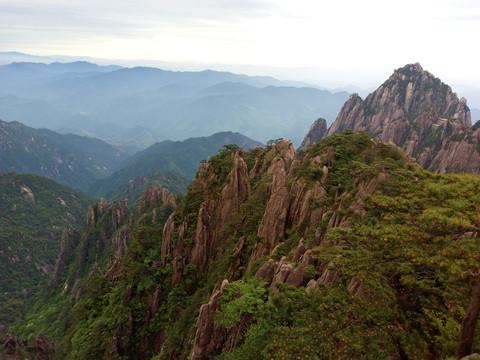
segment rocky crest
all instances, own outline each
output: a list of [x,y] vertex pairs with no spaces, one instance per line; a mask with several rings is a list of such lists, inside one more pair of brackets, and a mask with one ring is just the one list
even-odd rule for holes
[[[472,128],[470,111],[464,98],[459,99],[449,86],[423,69],[419,63],[407,65],[394,71],[390,78],[364,100],[356,94],[352,94],[341,110],[335,121],[324,136],[328,136],[349,129],[356,131],[365,131],[386,143],[393,143],[402,148],[406,154],[414,158],[423,167],[430,170],[442,172],[461,172],[480,173],[480,148],[479,144],[480,132]],[[311,130],[304,139],[311,141],[321,139]]]
[[[332,207],[315,205],[327,199],[326,181],[329,170],[327,165],[321,165],[322,175],[312,182],[301,176],[295,176],[302,161],[317,167],[326,159],[334,160],[334,155],[328,152],[298,160],[294,146],[287,140],[283,139],[255,159],[249,172],[243,151],[236,151],[231,154],[233,162],[224,187],[218,196],[212,193],[210,186],[216,177],[211,163],[200,169],[198,177],[192,185],[198,187],[196,191],[203,193],[204,199],[194,220],[174,214],[168,220],[164,228],[161,256],[162,265],[166,265],[171,257],[173,266],[172,286],[179,286],[184,278],[186,264],[194,264],[198,275],[211,271],[210,265],[221,257],[227,238],[222,236],[235,219],[234,213],[242,222],[246,221],[245,204],[252,198],[258,196],[251,187],[249,179],[260,178],[268,183],[261,195],[264,202],[264,209],[258,222],[257,235],[260,240],[251,245],[251,253],[247,254],[249,261],[267,259],[256,273],[256,277],[266,282],[274,292],[280,282],[297,287],[303,285],[313,290],[320,286],[332,284],[340,279],[339,274],[320,261],[314,259],[306,247],[302,238],[296,247],[291,260],[299,264],[295,267],[283,256],[278,262],[271,259],[288,238],[287,231],[297,231],[306,234],[316,230],[314,244],[323,244],[330,229],[334,227],[349,227],[348,217],[342,215],[342,208],[360,216],[365,216],[363,199],[374,192],[387,177],[382,173],[367,180],[359,180],[355,183],[356,193],[353,200],[348,205],[339,200]],[[240,237],[232,251],[235,264],[231,269],[230,275],[212,295],[208,302],[201,307],[198,320],[192,359],[199,360],[209,359],[212,355],[230,350],[230,345],[237,335],[239,327],[229,330],[215,323],[214,316],[225,284],[238,278],[238,269],[245,265],[243,258],[249,242],[248,238]],[[364,289],[352,279],[351,293],[360,297]],[[241,317],[239,326],[247,329],[252,320],[247,314]],[[316,228],[321,220],[330,217],[324,229]],[[186,248],[185,242],[190,240],[194,242],[191,248]],[[332,208],[339,213],[330,214]]]
[[[403,359],[443,356],[444,347],[437,346],[438,327],[427,314],[460,325],[462,314],[455,309],[467,307],[471,282],[463,276],[478,272],[478,210],[476,206],[480,182],[476,177],[463,175],[433,176],[419,167],[396,146],[379,142],[366,133],[346,131],[297,152],[289,141],[282,139],[270,143],[265,149],[255,148],[246,152],[234,145],[226,146],[200,167],[198,174],[172,215],[172,206],[156,206],[162,201],[169,203],[170,196],[158,188],[147,191],[138,209],[131,211],[122,203],[109,204],[103,200],[89,209],[83,231],[76,236],[65,231],[64,251],[67,256],[72,239],[78,243],[70,257],[68,277],[64,275],[55,288],[58,294],[66,289],[72,294],[73,314],[65,320],[72,324],[59,338],[56,357],[127,358],[146,360],[153,358],[206,360],[225,355],[235,359],[258,358],[267,353],[269,358],[315,358],[317,354],[343,353],[345,358]],[[29,316],[29,328],[46,320]],[[91,341],[97,332],[102,334],[100,341]],[[59,319],[67,312],[58,311]],[[451,283],[456,292],[448,291]]]
[[313,143],[324,137],[327,133],[328,129],[326,120],[322,118],[319,118],[312,124],[309,130],[309,131],[303,140],[299,148],[300,149],[304,149],[306,148]]

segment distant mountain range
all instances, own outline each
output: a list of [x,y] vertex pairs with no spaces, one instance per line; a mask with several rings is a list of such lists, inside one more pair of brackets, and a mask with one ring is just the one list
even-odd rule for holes
[[133,156],[122,148],[116,147],[98,139],[69,134],[61,134],[45,129],[34,129],[17,122],[8,123],[0,120],[0,171],[37,174],[54,180],[60,183],[80,189],[88,194],[113,200],[130,200],[134,205],[146,188],[153,185],[161,185],[176,193],[185,193],[188,185],[195,175],[201,160],[214,155],[226,144],[234,144],[249,149],[262,144],[238,133],[224,132],[204,137],[191,138],[183,141],[165,141],[155,144]]
[[158,141],[170,139],[181,140],[195,136],[205,136],[222,131],[235,131],[264,142],[271,139],[286,137],[299,144],[313,118],[321,116],[332,122],[341,106],[348,98],[348,92],[333,93],[312,87],[297,87],[270,77],[250,76],[208,70],[197,72],[177,72],[145,67],[123,68],[116,66],[100,66],[86,62],[77,62],[65,64],[55,63],[50,64],[21,62],[0,66],[0,116],[7,121],[17,121],[36,128],[46,128],[64,133],[72,133],[99,138],[114,144],[142,149]]
[[0,171],[37,174],[54,180],[60,183],[88,191],[89,187],[98,179],[106,176],[113,172],[128,155],[126,151],[100,140],[76,135],[62,135],[46,129],[34,129],[17,122],[8,123],[0,120]]
[[[77,181],[95,195],[126,201],[107,202],[105,198],[85,208],[93,199],[40,176],[0,173],[0,336],[5,332],[0,359],[174,359],[351,358],[380,359],[463,358],[478,349],[478,328],[480,279],[478,275],[480,178],[470,174],[435,174],[415,164],[436,172],[480,172],[480,123],[472,125],[470,107],[450,87],[415,63],[397,69],[383,84],[364,99],[354,93],[346,101],[332,125],[322,117],[312,125],[299,152],[287,139],[277,139],[264,146],[238,133],[226,132],[184,140],[159,142],[134,155],[95,139],[34,129],[16,122],[0,122],[0,168],[35,170],[68,183]],[[147,68],[93,71],[95,78],[144,75],[124,81],[91,84],[89,71],[55,79],[58,89],[52,92],[43,80],[28,89],[44,86],[45,104],[65,104],[61,93],[71,96],[71,107],[94,103],[99,94],[110,94],[119,107],[131,101],[146,104],[148,95],[157,102],[165,90],[164,115],[175,92],[180,110],[201,103],[212,109],[230,104],[230,96],[239,104],[273,104],[286,118],[295,116],[286,101],[308,109],[316,93],[312,90],[270,86],[259,87],[231,79],[192,90],[190,85],[175,83],[130,96],[123,84],[158,82],[165,74]],[[174,125],[171,119],[155,131],[141,124],[127,134],[133,146],[141,133],[158,136]],[[183,121],[183,133],[199,129],[200,123],[176,116]],[[199,84],[212,74],[208,72],[192,74]],[[193,178],[184,196],[173,195],[165,187],[181,192]],[[275,123],[286,130],[287,124],[277,119]],[[257,119],[257,132],[266,125]],[[191,91],[186,101],[184,87]]]

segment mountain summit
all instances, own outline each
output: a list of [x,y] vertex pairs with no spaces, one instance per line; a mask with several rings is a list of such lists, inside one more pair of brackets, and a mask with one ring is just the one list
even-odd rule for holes
[[334,123],[330,127],[327,136],[337,133],[349,128],[355,131],[366,131],[386,143],[392,142],[403,149],[407,155],[414,157],[420,165],[430,170],[444,172],[480,172],[480,155],[477,144],[480,138],[480,133],[476,128],[472,128],[470,111],[465,98],[459,99],[449,86],[422,68],[420,63],[407,65],[394,71],[390,78],[364,100],[356,94],[352,94],[342,108]]

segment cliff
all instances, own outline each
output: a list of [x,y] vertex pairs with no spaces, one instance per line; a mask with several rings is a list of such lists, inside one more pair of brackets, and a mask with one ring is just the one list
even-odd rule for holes
[[[56,357],[66,359],[100,358],[109,359],[255,359],[308,358],[329,359],[333,354],[342,358],[388,359],[439,358],[452,355],[478,267],[479,235],[478,209],[480,180],[472,175],[436,175],[423,170],[395,146],[379,142],[364,132],[347,133],[330,136],[298,153],[288,140],[280,139],[264,149],[255,147],[247,152],[234,145],[228,145],[201,167],[189,190],[171,215],[161,204],[170,198],[157,189],[146,193],[138,208],[132,213],[121,203],[107,204],[103,201],[90,209],[70,264],[85,258],[83,276],[73,264],[56,287],[58,297],[68,283],[63,280],[75,275],[67,300],[71,310],[59,311],[54,326],[58,330],[63,315],[68,314],[64,332],[44,332],[57,340]],[[44,318],[30,314],[27,325],[17,327],[22,338],[39,327]],[[51,311],[52,303],[47,302],[45,311]]]
[[299,148],[300,149],[306,149],[307,147],[320,139],[324,138],[327,133],[328,129],[327,128],[327,123],[325,119],[321,118],[319,118],[312,124],[309,130],[309,131],[303,140]]
[[[382,142],[395,144],[403,149],[407,155],[412,156],[423,168],[440,172],[459,172],[480,173],[480,160],[479,131],[471,127],[471,115],[465,99],[459,99],[449,86],[422,68],[419,63],[407,65],[394,71],[390,78],[364,100],[356,94],[352,94],[327,132],[326,136],[341,132],[345,129],[368,132]],[[320,140],[311,131],[305,138]]]

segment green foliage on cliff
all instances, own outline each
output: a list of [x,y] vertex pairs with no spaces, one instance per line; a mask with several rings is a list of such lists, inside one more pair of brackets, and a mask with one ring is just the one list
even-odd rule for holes
[[[280,286],[256,312],[257,319],[243,339],[244,343],[229,353],[218,356],[223,359],[267,359],[298,358],[329,359],[333,357],[362,359],[385,358],[394,353],[412,359],[432,356],[443,358],[454,355],[462,318],[468,302],[472,276],[480,272],[478,233],[479,225],[480,177],[471,175],[434,175],[408,162],[399,152],[385,145],[371,141],[365,133],[337,135],[314,145],[304,155],[304,161],[326,153],[331,153],[331,157],[322,159],[329,169],[325,187],[328,191],[327,204],[346,198],[345,193],[355,194],[359,179],[369,180],[381,172],[387,177],[379,186],[374,194],[364,198],[365,215],[361,217],[338,208],[331,216],[346,215],[351,226],[330,228],[326,233],[326,242],[319,246],[312,246],[309,252],[316,261],[339,275],[339,280],[330,285],[321,284],[317,290],[306,291],[301,287]],[[297,173],[309,180],[309,167],[304,163],[297,168]],[[349,290],[355,281],[362,291],[357,294]],[[309,234],[305,242],[313,243],[314,234]],[[480,340],[474,342],[474,350],[480,350]]]
[[87,207],[94,199],[77,190],[61,185],[51,180],[35,175],[23,175],[12,173],[0,173],[0,325],[7,325],[23,316],[32,302],[36,299],[40,284],[47,282],[54,265],[56,257],[60,247],[60,241],[63,228],[80,227]]
[[[480,271],[478,234],[479,230],[480,178],[472,175],[437,175],[421,169],[394,147],[377,142],[365,133],[346,131],[313,145],[285,163],[288,192],[275,192],[279,174],[266,172],[270,163],[264,163],[266,150],[253,149],[247,153],[228,145],[204,166],[179,204],[167,227],[163,226],[171,210],[158,205],[126,213],[119,225],[112,220],[122,207],[95,205],[95,226],[89,225],[80,234],[80,243],[55,291],[57,306],[46,300],[36,306],[24,322],[14,328],[25,337],[44,331],[58,340],[57,359],[182,359],[191,357],[197,329],[202,337],[196,344],[205,348],[213,338],[219,342],[208,348],[208,358],[229,359],[381,359],[396,355],[405,359],[446,358],[453,355],[460,327],[469,299],[472,280]],[[255,250],[268,245],[261,231],[273,195],[286,194],[290,205],[308,190],[311,198],[301,207],[306,215],[296,223],[292,214],[274,220],[283,227],[268,253],[254,258]],[[220,204],[231,195],[225,194],[236,155],[244,159],[249,172],[250,193],[224,223]],[[269,260],[273,264],[283,258],[284,270],[295,269],[304,274],[297,288],[280,282],[272,286],[254,277],[257,269]],[[116,250],[107,239],[117,239],[125,228],[133,235],[123,256],[114,255]],[[309,260],[294,258],[294,253],[302,237]],[[199,315],[204,316],[211,316],[210,322],[196,326]],[[79,273],[79,254],[84,254],[83,272]],[[221,294],[217,292],[224,279],[229,279]],[[473,350],[480,350],[480,341],[476,339]],[[80,292],[72,291],[76,281]],[[63,291],[64,284],[68,284],[69,293]],[[312,191],[320,188],[318,198]],[[321,215],[311,215],[323,208]]]
[[39,130],[28,127],[18,122],[8,123],[0,120],[0,140],[3,144],[0,148],[0,170],[26,174],[37,174],[54,180],[62,184],[81,189],[83,191],[89,193],[89,187],[99,179],[107,176],[119,166],[122,159],[127,155],[125,150],[111,145],[97,139],[69,134],[65,135],[44,129]]

